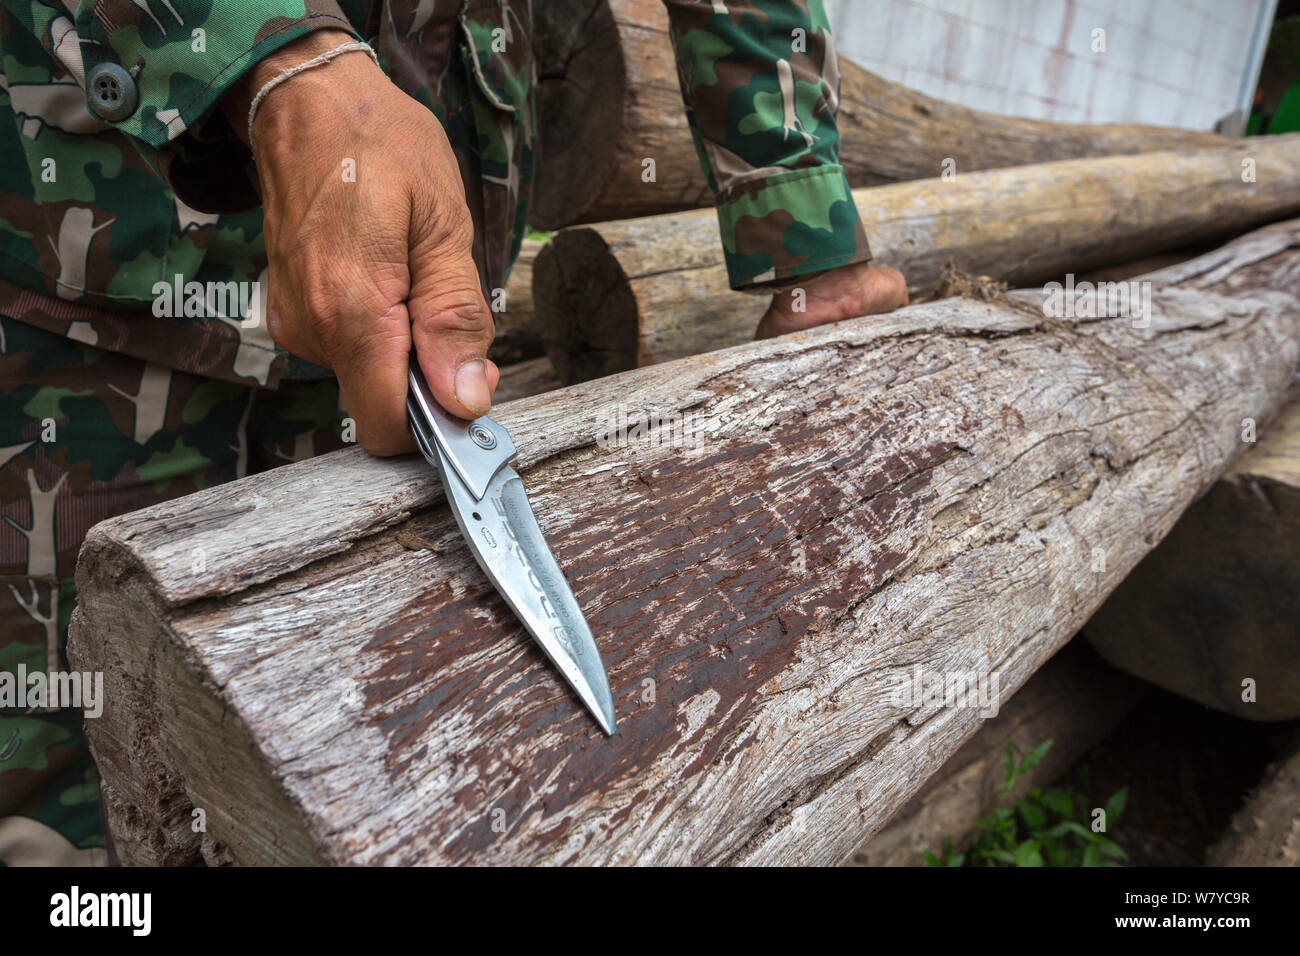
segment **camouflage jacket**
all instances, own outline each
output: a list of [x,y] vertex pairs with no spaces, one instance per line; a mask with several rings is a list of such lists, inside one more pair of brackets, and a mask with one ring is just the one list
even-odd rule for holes
[[[309,30],[334,26],[373,43],[391,80],[438,115],[457,155],[476,227],[475,255],[485,290],[502,288],[525,229],[536,142],[529,0],[55,0],[0,0],[0,313],[79,341],[212,378],[274,386],[290,364],[261,326],[209,295],[188,309],[191,282],[204,290],[260,280],[264,296],[266,265],[252,156],[214,105],[253,63]],[[700,158],[718,198],[719,223],[733,287],[775,282],[869,257],[866,240],[840,166],[834,116],[840,78],[821,0],[667,0],[681,85]],[[139,102],[124,119],[106,123],[92,109],[86,79],[108,62],[131,72]],[[158,310],[160,290],[168,288],[173,309]]]

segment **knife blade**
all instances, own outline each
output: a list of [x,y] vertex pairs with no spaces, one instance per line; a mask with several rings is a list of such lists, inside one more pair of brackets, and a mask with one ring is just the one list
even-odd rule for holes
[[517,451],[506,429],[486,416],[468,422],[451,415],[435,400],[413,354],[409,372],[408,413],[413,434],[424,457],[439,472],[450,508],[477,563],[540,647],[607,734],[613,734],[616,721],[606,673],[589,626],[538,525],[519,475],[508,464]]

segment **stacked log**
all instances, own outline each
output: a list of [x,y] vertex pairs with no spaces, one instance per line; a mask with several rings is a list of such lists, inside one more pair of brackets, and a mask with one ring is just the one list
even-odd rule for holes
[[[575,224],[652,215],[712,204],[686,120],[668,30],[668,19],[661,0],[551,0],[534,5],[534,49],[537,60],[540,158],[530,220],[536,227],[549,230]],[[837,123],[841,138],[840,159],[851,186],[860,187],[939,176],[947,164],[959,173],[1073,158],[1202,148],[1226,143],[1224,138],[1204,132],[1134,125],[1088,125],[1048,122],[996,115],[942,102],[881,78],[840,57],[841,79]],[[644,178],[646,159],[655,160],[654,180]]]
[[[902,269],[914,298],[932,294],[946,271],[955,270],[1015,286],[1032,284],[1246,231],[1260,224],[1300,214],[1300,133],[1193,151],[1049,163],[854,191],[853,195],[869,235],[876,263]],[[569,383],[749,341],[768,298],[730,291],[713,211],[698,211],[569,229],[557,234],[536,259],[533,288],[538,326],[560,378]]]
[[[69,654],[77,669],[105,672],[105,713],[87,726],[119,852],[129,861],[595,863],[830,863],[842,860],[883,824],[1078,628],[1240,452],[1239,421],[1273,416],[1300,367],[1300,297],[1288,284],[1300,266],[1299,221],[1204,257],[1184,278],[1156,284],[1148,318],[1050,318],[1036,295],[943,300],[632,372],[502,405],[496,412],[522,452],[517,463],[542,527],[591,624],[610,677],[619,729],[607,739],[580,707],[477,567],[423,460],[378,461],[356,448],[281,468],[96,525],[82,550]],[[203,809],[207,831],[194,833],[192,811]],[[611,421],[644,425],[611,435]]]

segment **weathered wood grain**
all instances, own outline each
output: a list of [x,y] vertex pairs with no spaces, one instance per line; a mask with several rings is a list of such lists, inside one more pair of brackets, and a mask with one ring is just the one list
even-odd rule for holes
[[[710,205],[714,202],[699,166],[682,101],[662,0],[549,0],[534,5],[534,49],[538,64],[539,162],[529,221],[546,230],[582,223],[636,217]],[[959,173],[1071,158],[1206,147],[1226,142],[1223,137],[1196,131],[1133,125],[1084,125],[1039,121],[986,113],[943,102],[885,80],[841,57],[837,125],[841,139],[839,158],[852,187],[939,176],[947,163]],[[643,161],[655,160],[655,180],[645,182]],[[906,24],[894,23],[893,30],[907,30]]]
[[[981,818],[999,806],[1011,806],[1031,788],[1051,784],[1112,731],[1136,707],[1150,686],[1106,664],[1077,637],[1035,673],[995,715],[984,724],[871,839],[856,851],[849,862],[856,866],[923,866],[925,849],[939,854],[948,838],[958,853],[969,849],[971,832]],[[1049,740],[1053,743],[1045,756],[1004,797],[1006,748],[1009,743],[1023,756]]]
[[[1267,222],[1300,214],[1300,134],[1255,139],[1212,149],[1047,163],[855,190],[854,195],[877,263],[903,271],[913,298],[932,294],[946,270],[953,269],[1020,287],[1242,232]],[[578,227],[559,232],[535,262],[534,290],[537,325],[560,377],[570,383],[749,341],[769,298],[730,290],[713,210],[696,211]],[[1243,181],[1245,160],[1254,164],[1254,182]]]
[[[979,708],[907,699],[902,690],[918,665],[943,678],[977,675],[1002,701],[1079,628],[1108,593],[1240,451],[1239,420],[1271,415],[1300,364],[1300,297],[1279,278],[1295,275],[1300,248],[1268,254],[1257,240],[1228,250],[1233,266],[1156,289],[1149,325],[1116,318],[1069,323],[1045,318],[1035,295],[984,303],[955,298],[688,359],[502,405],[497,414],[522,450],[518,464],[541,524],[589,619],[609,673],[619,730],[603,737],[474,566],[428,468],[420,460],[378,461],[353,448],[97,524],[81,552],[70,654],[77,669],[105,670],[106,712],[88,727],[119,849],[133,862],[188,859],[379,863],[831,863],[849,855],[980,725]],[[665,428],[603,448],[596,437],[618,405],[683,413],[706,437],[698,451],[665,440]],[[206,834],[190,833],[188,807],[205,811]],[[1297,223],[1272,229],[1294,245]]]

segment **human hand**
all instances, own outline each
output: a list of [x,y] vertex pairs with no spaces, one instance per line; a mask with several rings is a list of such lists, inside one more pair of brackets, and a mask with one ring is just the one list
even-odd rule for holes
[[[376,455],[398,454],[415,448],[407,423],[408,358],[413,347],[435,398],[450,413],[469,419],[488,413],[500,372],[486,356],[494,328],[471,254],[473,227],[455,157],[435,115],[393,85],[363,52],[350,52],[294,76],[270,90],[256,112],[252,146],[263,196],[266,248],[269,261],[267,319],[270,336],[287,351],[334,370],[360,445]],[[236,130],[245,129],[249,100],[273,75],[352,39],[343,31],[317,30],[280,49],[257,65],[222,105]]]

